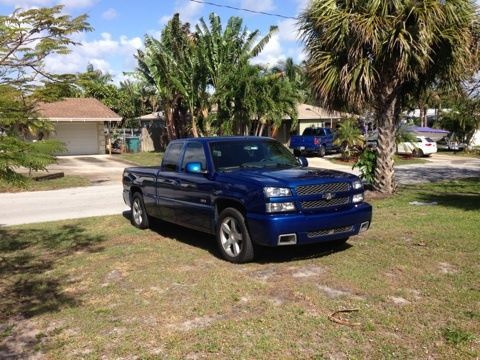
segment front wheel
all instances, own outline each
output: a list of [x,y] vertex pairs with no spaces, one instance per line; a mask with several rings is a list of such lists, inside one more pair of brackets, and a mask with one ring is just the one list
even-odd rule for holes
[[148,216],[144,204],[142,194],[135,192],[132,197],[132,215],[131,220],[132,224],[138,228],[143,229],[147,229],[149,225]]
[[254,257],[254,248],[250,238],[243,214],[234,208],[226,208],[220,213],[217,229],[217,241],[222,257],[228,261],[235,263],[243,263],[251,261]]

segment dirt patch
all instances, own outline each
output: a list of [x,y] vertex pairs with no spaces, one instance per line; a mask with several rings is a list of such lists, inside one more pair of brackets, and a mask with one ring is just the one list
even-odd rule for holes
[[410,304],[411,302],[406,299],[402,297],[389,296],[388,299],[396,305],[401,306]]
[[320,275],[324,273],[325,273],[325,269],[322,267],[311,265],[307,266],[305,266],[300,268],[296,268],[292,273],[292,277],[297,278],[304,278],[316,276]]
[[458,269],[453,265],[446,262],[439,262],[438,265],[439,271],[444,274],[453,274],[458,272]]
[[19,315],[20,316],[16,316],[0,326],[0,332],[5,333],[11,333],[0,342],[0,359],[37,359],[42,358],[36,349],[37,344],[41,341],[42,335],[33,322]]
[[208,327],[208,326],[222,318],[222,316],[218,315],[212,315],[214,316],[209,316],[197,317],[179,324],[173,324],[168,326],[173,329],[183,331],[187,331],[195,329],[200,329]]
[[392,196],[392,195],[379,192],[370,190],[366,190],[364,194],[366,200],[380,200],[388,198]]
[[324,285],[317,285],[317,286],[324,294],[326,296],[331,299],[343,297],[348,297],[350,298],[360,300],[365,298],[363,297],[353,293],[349,290],[343,289],[338,289],[334,288]]

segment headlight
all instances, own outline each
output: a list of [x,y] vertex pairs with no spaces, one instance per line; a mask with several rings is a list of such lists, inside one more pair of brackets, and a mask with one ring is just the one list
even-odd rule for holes
[[361,181],[357,180],[352,183],[352,184],[353,189],[355,190],[362,189],[363,187],[363,185]]
[[352,198],[352,202],[355,203],[359,203],[363,201],[364,200],[364,196],[363,193],[359,193],[361,194],[354,194]]
[[268,187],[267,187],[264,188],[264,193],[266,197],[270,198],[271,197],[282,197],[291,196],[291,192],[289,188]]
[[280,203],[266,203],[266,212],[269,213],[284,212],[293,211],[295,210],[295,206],[293,202],[282,202]]

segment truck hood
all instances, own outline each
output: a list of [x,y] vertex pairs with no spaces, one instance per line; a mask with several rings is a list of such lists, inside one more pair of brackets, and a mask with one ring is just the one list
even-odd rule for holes
[[314,168],[298,168],[276,169],[269,168],[253,169],[240,169],[223,173],[221,173],[221,176],[226,178],[227,181],[238,181],[253,182],[265,186],[292,186],[318,184],[335,181],[352,181],[358,178],[352,174],[334,170]]

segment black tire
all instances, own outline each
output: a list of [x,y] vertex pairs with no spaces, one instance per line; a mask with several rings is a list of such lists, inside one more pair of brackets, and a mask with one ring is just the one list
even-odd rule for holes
[[424,156],[424,154],[422,150],[420,149],[414,149],[412,153],[413,156],[419,158]]
[[149,219],[145,207],[142,194],[138,192],[135,192],[132,197],[132,202],[131,207],[132,211],[131,218],[131,223],[136,227],[140,229],[145,229],[149,227]]
[[301,156],[301,151],[296,149],[294,149],[293,152],[294,156],[298,157]]
[[234,208],[226,208],[220,214],[217,226],[216,237],[219,250],[223,258],[228,261],[234,263],[245,263],[254,259],[254,248],[245,222],[245,218],[241,212]]
[[324,145],[321,145],[318,151],[318,156],[320,157],[324,157],[326,154],[326,149]]

